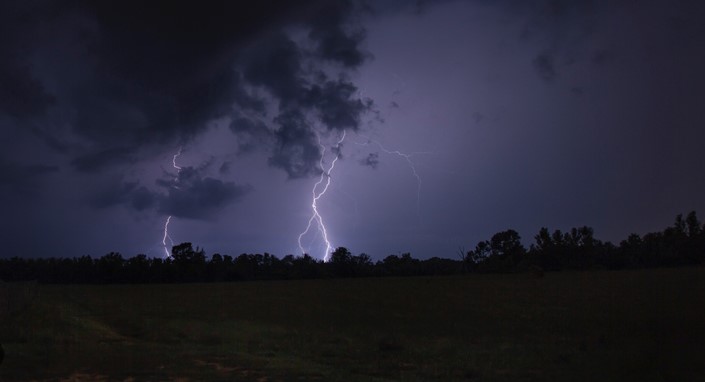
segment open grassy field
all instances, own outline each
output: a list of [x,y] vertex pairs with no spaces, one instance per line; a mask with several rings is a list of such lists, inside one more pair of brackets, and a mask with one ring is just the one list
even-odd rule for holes
[[219,380],[287,381],[292,380],[443,380],[514,381],[518,380],[649,381],[705,380],[705,268],[614,272],[550,273],[541,279],[525,275],[472,275],[461,277],[365,279],[260,282],[217,284],[71,286],[24,284],[1,284],[0,289],[0,339],[7,353],[0,369],[0,380],[102,380],[106,381]]

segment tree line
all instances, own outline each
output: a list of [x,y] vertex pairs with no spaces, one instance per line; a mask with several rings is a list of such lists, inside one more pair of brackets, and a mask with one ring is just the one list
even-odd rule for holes
[[700,265],[705,263],[705,226],[700,223],[694,211],[685,216],[678,215],[673,224],[662,231],[640,236],[634,233],[617,245],[595,239],[593,229],[589,227],[574,228],[565,232],[541,228],[528,249],[523,245],[519,233],[511,229],[494,234],[490,239],[481,241],[471,251],[460,250],[456,259],[434,257],[423,260],[413,258],[410,253],[391,255],[375,262],[366,254],[353,255],[346,247],[339,247],[332,253],[328,263],[308,255],[298,256],[289,255],[279,258],[270,254],[242,254],[236,257],[216,253],[208,257],[205,251],[187,242],[172,247],[172,257],[166,259],[152,258],[142,254],[127,258],[114,251],[96,259],[89,256],[66,258],[27,258],[15,257],[0,260],[0,281],[21,281],[34,280],[45,283],[164,283],[302,279],[345,277],[368,277],[446,275],[468,273],[523,272],[601,269],[625,269]]
[[579,270],[594,269],[626,269],[699,265],[705,263],[705,225],[701,225],[694,211],[685,216],[678,214],[673,224],[662,231],[643,235],[631,234],[617,245],[596,239],[592,228],[586,226],[572,229],[565,232],[558,230],[551,232],[546,228],[541,228],[528,250],[522,245],[520,235],[512,229],[494,234],[491,239],[479,242],[474,249],[464,254],[464,263],[470,271],[485,272],[507,272],[531,269],[539,269],[549,271],[557,271],[565,269]]

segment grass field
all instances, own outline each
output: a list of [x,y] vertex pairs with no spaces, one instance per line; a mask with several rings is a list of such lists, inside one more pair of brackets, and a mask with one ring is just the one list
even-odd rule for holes
[[674,381],[705,380],[705,268],[614,272],[550,273],[541,279],[525,275],[471,275],[463,277],[362,279],[259,282],[219,284],[72,286],[24,284],[0,284],[0,336],[6,355],[0,371],[0,380],[102,380],[106,381],[219,380],[285,381],[294,380],[411,380],[543,381],[548,380],[593,381]]

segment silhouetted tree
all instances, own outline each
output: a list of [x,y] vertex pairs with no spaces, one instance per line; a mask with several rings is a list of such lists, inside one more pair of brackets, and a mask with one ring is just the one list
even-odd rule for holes
[[353,276],[368,276],[372,274],[373,266],[370,256],[364,253],[352,257],[353,269]]
[[459,247],[457,253],[459,259],[461,263],[461,270],[463,273],[468,272],[472,270],[471,263],[469,259],[471,251],[466,251],[464,247]]
[[685,221],[687,238],[682,250],[685,256],[687,264],[698,264],[705,261],[705,233],[696,215],[696,211],[691,211],[687,216]]
[[144,283],[152,281],[151,261],[144,254],[140,254],[131,258],[127,259],[124,270],[126,281],[133,283]]
[[185,242],[173,247],[172,252],[173,264],[176,271],[176,281],[189,282],[202,281],[206,265],[206,258],[204,250],[197,248],[194,251],[192,244],[189,242]]
[[164,282],[169,282],[169,271],[167,268],[171,265],[170,260],[164,260],[160,258],[154,258],[150,260],[150,281],[163,283]]
[[696,238],[702,234],[703,230],[700,225],[701,224],[698,219],[695,211],[691,211],[686,218],[686,224],[687,234],[689,238]]
[[566,267],[574,269],[586,269],[593,266],[596,255],[595,251],[599,247],[600,243],[594,239],[593,229],[586,226],[578,228],[572,228],[569,233],[565,233],[564,242],[566,246]]
[[258,255],[247,254],[243,253],[234,259],[233,266],[234,274],[236,279],[251,280],[257,278],[258,274],[258,268],[259,264]]
[[315,259],[308,255],[309,254],[305,254],[301,257],[297,257],[293,260],[292,267],[292,278],[302,278],[306,279],[317,278],[323,277],[324,272],[323,267],[323,262]]
[[354,265],[351,252],[347,248],[343,247],[338,247],[331,255],[329,263],[332,270],[332,274],[337,277],[349,277],[353,275],[354,271]]
[[393,255],[388,256],[380,262],[377,263],[377,267],[381,269],[375,273],[385,276],[410,276],[418,274],[419,262],[418,260],[413,258],[410,253],[403,253],[401,256]]
[[474,250],[468,252],[468,256],[466,258],[468,262],[469,269],[474,270],[478,270],[485,261],[489,258],[491,254],[491,249],[490,244],[487,240],[478,242]]
[[562,243],[562,237],[559,243],[554,240],[555,235],[551,237],[551,235],[546,227],[542,227],[539,232],[535,237],[535,244],[530,247],[530,252],[535,264],[547,271],[554,271],[562,269],[562,261],[561,256],[563,252]]
[[459,268],[462,273],[464,273],[462,266],[462,264],[460,268],[457,261],[451,259],[434,257],[424,260],[418,262],[418,268],[422,270],[422,275],[450,275],[458,273]]
[[644,243],[642,239],[638,234],[631,233],[626,240],[620,242],[619,249],[615,255],[607,265],[612,269],[619,269],[627,267],[634,267],[655,264],[655,259],[648,259],[644,251]]
[[518,269],[520,265],[528,266],[528,264],[522,264],[528,260],[526,257],[526,250],[521,243],[521,239],[519,235],[515,230],[510,229],[505,231],[499,232],[493,235],[489,242],[489,249],[490,253],[488,257],[481,263],[481,267],[484,271],[501,272],[513,271]]
[[224,281],[226,274],[226,269],[224,265],[224,260],[222,255],[217,253],[212,255],[210,260],[207,264],[206,269],[206,277],[207,281]]
[[106,283],[114,283],[122,281],[123,273],[124,260],[121,254],[117,252],[111,252],[99,258],[97,270],[99,279]]

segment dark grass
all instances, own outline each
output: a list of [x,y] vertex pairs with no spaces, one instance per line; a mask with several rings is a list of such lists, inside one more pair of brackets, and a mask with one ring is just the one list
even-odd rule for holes
[[705,268],[609,272],[551,273],[540,279],[526,274],[453,277],[281,281],[217,284],[78,286],[53,286],[30,284],[5,284],[0,287],[0,338],[7,354],[0,368],[0,380],[53,380],[70,377],[76,380],[261,380],[445,380],[521,381],[568,380],[646,381],[705,380]]

